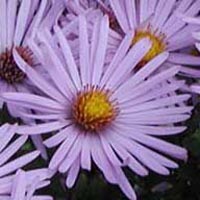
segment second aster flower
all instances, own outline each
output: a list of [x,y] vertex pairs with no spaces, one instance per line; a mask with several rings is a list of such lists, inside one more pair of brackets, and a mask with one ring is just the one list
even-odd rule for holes
[[[199,66],[200,58],[182,52],[186,48],[190,48],[194,43],[194,39],[191,33],[193,31],[199,30],[199,26],[188,24],[180,19],[179,15],[184,14],[191,17],[197,16],[199,12],[200,1],[196,0],[187,0],[189,1],[181,0],[177,1],[175,0],[165,1],[167,0],[153,1],[148,0],[144,1],[129,0],[125,1],[115,0],[109,0],[112,9],[116,17],[117,22],[120,26],[123,33],[127,33],[131,31],[135,32],[132,43],[134,44],[141,39],[147,37],[151,40],[152,44],[151,48],[141,61],[138,66],[140,69],[146,63],[156,56],[162,52],[166,51],[170,52],[170,56],[167,60],[168,62],[164,68],[168,68],[170,65],[174,64],[185,65],[181,68],[180,73],[192,77],[200,76],[199,71],[185,66]],[[113,47],[114,45],[118,46],[119,37],[112,35],[113,43]]]

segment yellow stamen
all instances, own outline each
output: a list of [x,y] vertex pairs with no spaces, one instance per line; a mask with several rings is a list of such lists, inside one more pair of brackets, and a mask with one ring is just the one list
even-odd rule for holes
[[117,111],[116,104],[110,100],[110,92],[106,90],[106,91],[103,90],[96,87],[87,87],[83,92],[79,92],[74,102],[73,109],[73,116],[77,124],[84,128],[85,130],[92,131],[96,131],[104,127],[112,122],[115,118],[118,112]]
[[140,64],[139,63],[140,67],[141,67],[151,60],[152,59],[161,53],[166,49],[166,45],[164,41],[164,35],[161,34],[157,36],[155,33],[148,29],[146,31],[142,30],[136,31],[135,37],[133,38],[132,43],[134,45],[136,43],[140,40],[144,38],[149,38],[149,39],[152,43],[152,47],[142,60]]
[[199,53],[198,49],[195,48],[191,50],[190,53],[191,55],[196,56],[200,56],[200,51]]

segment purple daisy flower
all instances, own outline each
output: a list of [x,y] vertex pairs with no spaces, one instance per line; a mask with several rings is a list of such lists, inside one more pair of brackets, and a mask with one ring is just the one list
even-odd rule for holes
[[[199,17],[193,18],[195,17],[189,17],[184,15],[180,15],[181,18],[186,22],[190,24],[194,24],[199,26],[200,28],[200,19]],[[200,55],[200,31],[196,31],[192,33],[193,36],[196,41],[195,46],[196,48],[199,52],[198,58]],[[200,92],[200,85],[199,85],[195,84],[197,85],[192,85],[190,89],[194,92],[199,94]],[[198,70],[195,71],[198,71],[196,74],[200,73],[199,72],[199,68]],[[200,66],[200,62],[199,61],[199,65],[198,67]],[[195,74],[194,75],[195,77]]]
[[[109,16],[110,24],[111,26],[112,22],[112,18],[114,21],[114,16],[113,12],[112,12],[110,7],[109,0],[95,0],[97,1],[89,0],[75,0],[77,1],[69,0],[64,0],[66,7],[68,11],[68,13],[72,13],[76,15],[84,14],[88,15],[87,14],[91,12],[89,11],[93,12],[96,10],[99,15],[101,16],[101,14],[106,14]],[[91,20],[94,21],[95,21],[93,17],[93,20],[91,15]],[[100,11],[102,12],[99,12]]]
[[[88,23],[88,29],[89,41],[90,41],[92,37],[92,33],[95,22],[100,20],[106,13],[109,18],[111,18],[110,15],[111,15],[110,11],[107,7],[108,2],[106,1],[78,1],[80,0],[76,1],[69,0],[71,1],[63,1],[65,2],[65,6],[66,12],[60,18],[60,26],[62,27],[62,31],[67,39],[69,43],[72,48],[72,52],[76,62],[77,64],[79,61],[79,50],[77,47],[79,38],[78,21],[78,16],[83,14],[86,18]],[[116,48],[109,48],[110,46],[109,44],[107,49],[105,61],[106,65],[108,65],[113,57],[114,53],[116,52]],[[109,32],[110,37],[109,42],[112,37],[117,38],[115,37],[119,37],[119,34],[114,31],[113,31],[110,27]],[[114,16],[112,13],[112,17]],[[111,43],[112,45],[112,40]]]
[[12,162],[8,162],[12,156],[16,154],[20,148],[24,145],[28,138],[27,136],[21,136],[14,140],[15,136],[14,138],[16,132],[18,128],[18,125],[15,125],[5,124],[0,127],[0,177],[4,176],[12,172],[13,172],[29,163],[39,156],[40,153],[37,151],[32,152],[21,157],[11,161]]
[[28,164],[40,155],[39,151],[35,151],[14,159],[10,160],[26,142],[28,138],[27,136],[19,136],[18,138],[14,137],[18,127],[17,125],[4,124],[0,128],[0,199],[7,200],[11,199],[14,200],[20,200],[35,199],[48,200],[52,199],[51,197],[33,196],[35,190],[44,187],[50,183],[47,179],[51,178],[53,176],[53,172],[48,169],[39,169],[31,171],[25,172],[19,169]]
[[0,198],[3,200],[52,200],[54,199],[50,196],[40,195],[34,195],[35,191],[39,189],[43,188],[49,185],[50,183],[49,178],[51,178],[52,174],[48,169],[39,169],[35,170],[29,171],[18,170],[15,175],[5,176],[7,177],[0,178]]
[[[32,52],[30,50],[27,45],[27,40],[34,37],[47,10],[48,1],[46,0],[39,1],[23,0],[22,1],[2,0],[0,6],[0,26],[3,27],[0,32],[0,93],[8,91],[14,91],[29,92],[33,86],[30,87],[30,83],[25,74],[20,70],[15,61],[12,53],[14,49],[28,62],[30,66],[39,69],[37,65],[38,63],[33,56]],[[10,104],[8,107],[10,113],[15,117],[19,116],[17,108]],[[3,103],[1,99],[0,107],[2,107]]]
[[[28,39],[34,38],[39,29],[45,27],[51,27],[55,22],[56,17],[58,14],[58,8],[60,9],[62,4],[58,1],[59,2],[53,4],[46,0],[37,1],[25,0],[18,1],[6,0],[2,0],[0,7],[0,23],[1,27],[5,27],[0,31],[0,93],[12,91],[31,93],[34,91],[34,87],[29,80],[25,74],[18,66],[14,59],[13,50],[17,51],[29,65],[41,73],[45,73],[41,69],[39,64],[37,60],[32,53],[27,44]],[[15,117],[20,117],[24,123],[35,123],[20,116],[21,109],[17,107],[12,104],[7,104],[8,109],[10,114]],[[47,160],[47,155],[43,144],[40,136],[34,136],[30,138],[32,138],[33,142],[38,149],[42,152],[42,156]],[[2,108],[3,102],[0,98],[0,108]]]
[[[139,65],[140,69],[146,63],[160,53],[164,51],[169,51],[170,55],[167,61],[174,64],[192,65],[199,65],[200,59],[199,57],[192,56],[192,55],[179,52],[183,49],[194,45],[194,39],[192,36],[191,31],[196,31],[194,30],[200,29],[198,26],[188,24],[182,21],[178,15],[182,13],[188,16],[197,16],[199,11],[200,4],[200,0],[173,0],[169,1],[163,0],[159,0],[150,1],[152,0],[143,1],[129,0],[125,1],[115,0],[110,0],[110,4],[115,15],[118,23],[115,23],[120,26],[123,33],[127,33],[130,31],[134,31],[134,36],[132,42],[134,44],[141,39],[147,37],[151,40],[152,46],[148,53],[144,57]],[[189,74],[191,76],[197,76],[196,72],[198,72],[186,67],[182,67],[181,72],[185,74]],[[112,38],[114,45],[118,46],[119,37],[115,37],[117,38]],[[118,25],[115,29],[119,29]],[[198,76],[200,76],[199,72]]]
[[[30,134],[30,135],[47,133],[56,131],[53,136],[43,142],[49,148],[59,146],[52,158],[49,165],[49,169],[55,169],[62,173],[67,173],[66,186],[71,188],[74,184],[81,169],[91,170],[92,162],[96,164],[108,182],[119,186],[129,199],[136,199],[136,195],[121,168],[127,166],[138,175],[143,176],[148,175],[148,169],[167,176],[170,172],[168,168],[177,168],[178,164],[161,154],[177,159],[187,160],[187,151],[183,148],[159,139],[158,136],[178,134],[185,130],[186,126],[177,126],[176,123],[184,121],[190,117],[191,107],[186,106],[184,102],[189,99],[190,95],[177,95],[175,91],[184,85],[184,81],[175,80],[169,84],[167,80],[172,79],[179,70],[178,66],[172,67],[153,76],[152,75],[168,57],[168,53],[165,52],[154,58],[143,68],[136,73],[132,71],[142,59],[152,46],[148,39],[142,39],[130,48],[133,36],[131,32],[125,36],[109,66],[104,67],[106,50],[108,44],[109,22],[107,15],[96,22],[93,29],[91,42],[89,41],[87,23],[85,16],[79,16],[79,63],[76,64],[68,41],[59,27],[55,26],[55,37],[46,31],[38,34],[44,48],[40,48],[33,40],[29,42],[30,48],[36,55],[51,78],[51,82],[47,81],[33,68],[29,67],[20,55],[15,51],[16,62],[36,86],[44,92],[45,96],[22,93],[5,93],[1,96],[8,102],[24,108],[28,107],[34,110],[36,114],[23,114],[28,118],[42,120],[41,124],[29,126],[19,126],[17,132],[22,135]],[[59,44],[53,42],[56,35]]]
[[[200,52],[200,32],[196,33],[194,33],[195,40],[196,38],[198,41],[195,45],[198,51]],[[200,94],[200,85],[192,85],[191,88],[192,91],[197,93]],[[196,22],[200,24],[200,20],[196,20],[198,21],[193,21]],[[200,66],[200,61],[199,64]]]

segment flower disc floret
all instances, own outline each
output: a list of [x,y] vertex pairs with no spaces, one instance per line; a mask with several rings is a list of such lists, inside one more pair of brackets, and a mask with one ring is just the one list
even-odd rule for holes
[[77,124],[88,131],[96,131],[104,127],[112,122],[115,118],[118,112],[117,109],[116,104],[115,102],[110,100],[110,92],[107,90],[101,89],[97,87],[91,86],[93,87],[87,87],[85,90],[78,93],[73,105],[73,117]]
[[155,33],[149,29],[147,30],[140,30],[136,31],[136,33],[132,41],[132,43],[133,45],[137,43],[140,40],[144,38],[148,38],[152,43],[152,46],[148,52],[145,56],[140,63],[141,68],[143,66],[155,57],[161,53],[165,51],[166,47],[166,45],[164,41],[164,37],[166,37],[162,34],[156,35],[156,33]]
[[[9,84],[14,84],[23,82],[23,81],[26,77],[25,73],[18,67],[16,62],[15,61],[12,52],[12,48],[11,50],[7,50],[1,54],[0,55],[0,78],[5,81]],[[25,61],[31,65],[32,65],[32,54],[28,48],[22,47],[16,47],[16,49],[20,55]]]

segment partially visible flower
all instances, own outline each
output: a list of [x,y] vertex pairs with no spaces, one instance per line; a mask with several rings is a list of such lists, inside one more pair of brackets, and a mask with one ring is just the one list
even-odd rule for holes
[[[199,17],[193,18],[195,17],[189,17],[185,15],[180,15],[181,19],[190,24],[191,24],[199,26],[200,29],[200,18]],[[195,31],[191,33],[196,41],[195,46],[198,52],[196,56],[200,57],[200,30],[199,31]],[[200,95],[200,85],[196,84],[191,86],[191,90],[196,93],[199,93]],[[199,73],[200,73],[200,69],[197,69],[193,72],[192,70],[191,72],[194,76],[197,75],[197,78]],[[198,61],[197,66],[200,67],[200,62],[199,63]]]
[[49,169],[39,169],[35,170],[29,171],[18,170],[15,175],[5,176],[7,177],[0,178],[0,199],[5,200],[52,200],[54,199],[50,196],[42,195],[36,195],[35,192],[37,190],[45,187],[49,185],[50,183],[49,178],[51,178],[52,174]]
[[[30,67],[34,68],[40,71],[39,63],[35,58],[31,51],[28,47],[27,42],[30,38],[35,38],[36,34],[39,30],[45,26],[50,27],[50,19],[47,15],[50,6],[48,0],[35,1],[29,0],[14,1],[10,0],[2,0],[0,6],[0,23],[1,27],[0,36],[0,93],[8,91],[19,91],[28,93],[33,91],[33,86],[27,78],[24,72],[20,70],[20,69],[15,61],[13,54],[13,50],[16,50],[23,58],[28,63]],[[19,117],[19,109],[11,104],[8,104],[8,109],[11,115],[15,117]],[[51,21],[57,17],[51,15]],[[1,109],[3,102],[1,99],[0,107]]]
[[[75,59],[77,63],[78,55],[78,48],[76,48],[78,41],[78,37],[79,33],[78,28],[78,16],[80,15],[84,15],[87,19],[88,24],[88,28],[89,40],[91,40],[92,30],[94,26],[94,24],[102,18],[105,14],[109,17],[109,21],[113,21],[113,25],[116,21],[114,15],[109,6],[108,7],[109,3],[108,0],[102,0],[104,1],[96,0],[98,1],[88,0],[63,0],[64,3],[65,1],[66,12],[60,18],[60,24],[62,28],[62,30],[64,34],[67,38],[71,46],[75,46],[72,48],[72,52],[75,58]],[[108,45],[108,47],[106,53],[106,60],[105,62],[109,64],[109,63],[113,56],[116,51],[116,48]],[[109,41],[111,45],[112,43],[112,37],[116,38],[121,39],[120,35],[114,31],[110,28],[109,31],[110,39]]]
[[95,0],[97,1],[91,0],[64,0],[64,1],[66,4],[69,12],[71,12],[77,15],[82,14],[88,10],[97,9],[102,9],[107,8],[108,4],[109,6],[109,1],[107,0]]
[[[141,1],[139,2],[135,0],[119,1],[121,0],[109,0],[110,4],[119,24],[121,28],[124,33],[128,33],[130,31],[134,31],[134,36],[132,42],[134,44],[141,39],[147,37],[151,40],[152,46],[148,53],[144,57],[137,67],[141,68],[146,63],[159,54],[164,51],[169,51],[170,55],[167,61],[173,64],[196,65],[200,62],[200,58],[193,56],[189,54],[181,53],[180,51],[187,47],[194,45],[194,40],[191,33],[193,31],[200,29],[198,26],[188,24],[180,19],[179,14],[183,13],[189,16],[197,16],[199,12],[200,1],[192,0],[184,1],[186,0],[178,0],[180,1],[172,0],[168,1],[164,0],[156,1]],[[181,67],[181,72],[188,74],[192,76],[197,72],[189,68]],[[115,42],[116,48],[119,44],[118,39],[117,37]]]
[[64,34],[67,35],[71,33],[71,32],[75,34],[76,35],[78,35],[77,29],[78,25],[78,16],[81,14],[86,16],[87,20],[91,26],[87,26],[90,30],[91,28],[95,22],[96,21],[103,16],[103,12],[100,10],[98,2],[94,1],[76,1],[71,0],[67,1],[63,0],[64,3],[65,1],[65,6],[66,12],[63,12],[63,14],[60,18],[60,24],[63,29]]
[[4,176],[24,166],[35,159],[35,158],[39,156],[40,153],[37,151],[32,152],[25,155],[9,162],[10,158],[17,153],[20,148],[24,145],[28,138],[27,136],[20,136],[16,139],[14,140],[18,125],[17,124],[13,125],[7,124],[5,124],[0,127],[0,177]]
[[[59,13],[59,11],[63,5],[62,1],[57,1],[52,4],[51,1],[45,0],[38,1],[26,0],[18,0],[14,1],[10,0],[2,0],[0,4],[0,24],[1,28],[0,35],[0,93],[7,92],[13,92],[13,91],[30,93],[34,92],[34,87],[29,80],[26,75],[18,66],[16,62],[13,54],[13,50],[16,50],[23,58],[28,63],[30,67],[35,69],[41,73],[45,73],[41,69],[37,59],[34,56],[29,48],[27,43],[29,39],[34,39],[38,31],[43,28],[46,27],[50,28],[56,22],[56,18]],[[14,117],[20,117],[24,123],[35,123],[20,116],[21,110],[17,107],[12,104],[7,104],[8,110],[10,114]],[[38,136],[31,137],[36,147],[41,151],[44,158],[47,158],[47,155],[41,138],[38,134]],[[0,108],[2,108],[4,102],[0,98]]]
[[[197,49],[199,52],[199,57],[200,57],[200,32],[198,33],[194,33],[194,37],[198,40],[199,40],[199,43],[198,41],[195,45]],[[200,94],[200,84],[193,84],[190,88],[192,92],[194,92]],[[199,68],[200,66],[200,61],[199,63]],[[198,69],[199,74],[200,72],[199,71],[200,69]],[[197,72],[196,73],[197,75]]]
[[[105,69],[105,56],[108,43],[109,25],[107,16],[96,22],[92,30],[92,40],[89,42],[87,19],[83,16],[79,16],[79,61],[77,65],[68,42],[59,26],[55,26],[55,36],[48,32],[42,32],[38,35],[44,48],[39,47],[34,41],[29,42],[30,48],[36,55],[51,78],[50,82],[43,77],[22,58],[17,51],[14,52],[18,65],[30,79],[45,95],[38,95],[22,93],[5,93],[1,96],[8,102],[24,108],[34,109],[35,114],[24,113],[24,117],[41,120],[40,124],[29,126],[19,126],[17,132],[21,134],[28,134],[32,135],[53,132],[56,133],[44,142],[47,147],[51,148],[59,145],[49,164],[49,169],[55,169],[62,173],[67,173],[66,185],[70,188],[74,185],[81,168],[91,171],[93,161],[102,172],[108,182],[119,186],[129,199],[136,199],[135,193],[121,168],[127,166],[133,171],[142,177],[148,175],[148,168],[160,174],[169,175],[169,168],[178,168],[177,164],[162,154],[169,156],[176,159],[187,160],[187,153],[185,149],[158,138],[160,136],[178,134],[185,130],[186,126],[178,126],[177,123],[182,122],[190,117],[192,107],[188,107],[185,103],[191,95],[177,95],[175,91],[184,85],[184,81],[175,80],[168,82],[179,72],[179,66],[174,66],[167,70],[152,75],[168,57],[168,53],[165,52],[154,58],[135,74],[132,70],[142,59],[151,47],[151,42],[147,39],[140,40],[130,48],[132,41],[132,33],[127,34],[123,40],[110,64]],[[51,41],[56,35],[58,44]]]
[[[29,136],[22,136],[16,137],[15,133],[18,127],[17,123],[16,125],[5,124],[0,127],[0,199],[5,200],[25,200],[32,199],[35,190],[44,187],[50,183],[48,179],[53,176],[54,172],[48,169],[37,169],[27,172],[22,171],[21,169],[34,160],[39,156],[40,152],[38,151],[31,152],[14,159],[12,159],[14,155],[16,155],[23,146],[27,140]],[[53,198],[47,197],[38,196],[38,199],[45,200],[49,200]]]
[[[71,0],[64,0],[66,4],[67,8],[68,11],[73,13],[76,15],[84,14],[88,15],[88,13],[92,13],[92,12],[96,11],[96,15],[102,16],[100,15],[105,14],[107,14],[109,18],[109,23],[110,27],[115,29],[120,26],[119,25],[116,19],[112,10],[111,11],[109,0],[95,0],[97,1],[89,0],[79,0],[75,1]],[[90,21],[95,21],[91,14],[91,17],[88,17],[92,20]],[[98,13],[97,11],[98,9]],[[112,32],[111,34],[113,34]]]

